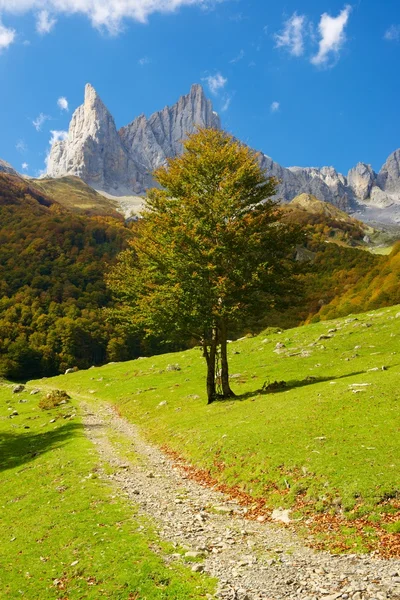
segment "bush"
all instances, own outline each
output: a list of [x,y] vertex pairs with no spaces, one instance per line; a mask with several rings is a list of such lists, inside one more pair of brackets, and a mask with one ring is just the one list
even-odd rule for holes
[[65,391],[61,390],[53,390],[44,397],[39,401],[39,408],[45,410],[49,410],[54,408],[69,401],[70,397]]

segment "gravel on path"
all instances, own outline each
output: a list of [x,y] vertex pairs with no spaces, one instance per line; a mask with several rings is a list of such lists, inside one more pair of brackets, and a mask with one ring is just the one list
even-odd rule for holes
[[[136,426],[117,415],[111,406],[104,404],[94,405],[82,403],[85,431],[90,440],[96,445],[101,461],[112,467],[112,475],[102,471],[102,477],[109,479],[139,508],[139,514],[151,517],[161,538],[186,549],[186,559],[194,561],[191,569],[205,572],[219,580],[216,597],[223,600],[280,600],[284,599],[319,600],[400,600],[400,559],[383,560],[369,555],[332,555],[326,552],[318,552],[304,546],[294,533],[279,525],[246,520],[243,508],[219,492],[189,479],[183,470],[159,449],[143,440]],[[108,438],[108,431],[116,432],[129,442],[139,459],[135,463],[121,459],[117,449]],[[167,557],[168,561],[185,560],[179,552]]]

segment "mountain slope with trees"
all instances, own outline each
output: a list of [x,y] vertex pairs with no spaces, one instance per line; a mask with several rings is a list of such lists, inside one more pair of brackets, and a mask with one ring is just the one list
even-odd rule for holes
[[[115,262],[117,256],[134,236],[140,223],[125,224],[120,217],[90,216],[76,213],[74,201],[68,201],[62,206],[32,182],[12,174],[0,173],[0,375],[13,379],[54,375],[72,366],[83,368],[113,360],[126,360],[142,355],[190,345],[191,339],[181,338],[178,346],[165,339],[162,345],[154,339],[145,340],[143,335],[124,330],[116,323],[106,322],[102,308],[111,306],[111,297],[104,281],[105,274]],[[400,268],[397,251],[390,257],[373,255],[363,249],[364,226],[350,219],[344,223],[332,216],[316,215],[305,207],[294,209],[290,205],[282,207],[283,217],[301,224],[308,235],[307,244],[298,247],[297,256],[302,260],[300,277],[305,296],[296,304],[292,298],[288,308],[255,313],[254,318],[238,324],[228,335],[237,336],[269,326],[291,327],[312,319],[323,319],[335,314],[347,314],[371,305],[375,308],[399,302],[396,284]],[[376,293],[370,291],[376,284]]]
[[25,378],[39,374],[46,375],[54,374],[75,365],[85,368],[109,359],[133,357],[134,352],[127,341],[119,338],[114,329],[104,321],[99,309],[110,304],[110,297],[103,280],[104,271],[126,244],[132,232],[121,222],[113,218],[95,217],[89,218],[71,213],[20,178],[0,174],[0,375],[14,379]]

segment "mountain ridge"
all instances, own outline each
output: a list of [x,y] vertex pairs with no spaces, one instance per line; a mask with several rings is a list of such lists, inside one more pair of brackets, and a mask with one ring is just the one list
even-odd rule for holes
[[[129,198],[135,197],[131,204],[138,210],[138,197],[143,195],[147,189],[153,185],[152,171],[182,151],[182,140],[199,127],[210,127],[221,128],[220,118],[214,110],[201,85],[193,84],[188,94],[180,97],[176,103],[152,114],[148,117],[142,114],[126,125],[118,129],[111,114],[93,87],[86,84],[84,102],[72,115],[67,139],[54,142],[47,159],[47,176],[55,178],[72,175],[79,177],[98,192],[117,200],[121,198],[121,210],[129,209]],[[309,194],[365,221],[400,224],[400,149],[390,154],[379,172],[375,172],[370,165],[360,162],[344,176],[333,167],[284,167],[262,152],[258,152],[260,164],[268,176],[274,176],[279,182],[276,197],[286,203],[302,193]]]

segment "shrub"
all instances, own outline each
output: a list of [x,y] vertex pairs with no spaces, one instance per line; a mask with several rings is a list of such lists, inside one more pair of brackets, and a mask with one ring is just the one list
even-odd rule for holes
[[44,397],[39,401],[39,407],[44,410],[49,410],[54,408],[69,401],[70,397],[65,391],[61,390],[53,390]]

